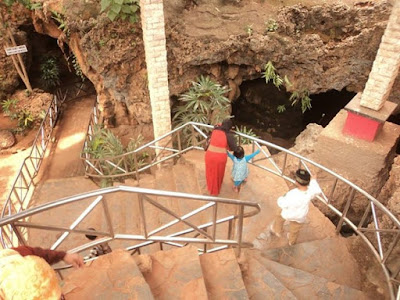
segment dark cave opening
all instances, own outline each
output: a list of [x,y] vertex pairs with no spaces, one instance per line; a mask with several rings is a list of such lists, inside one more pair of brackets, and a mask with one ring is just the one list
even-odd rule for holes
[[68,45],[64,44],[64,49],[65,55],[57,44],[57,40],[49,36],[37,33],[32,26],[21,26],[21,29],[25,31],[30,44],[29,48],[30,54],[27,65],[29,79],[33,88],[37,88],[52,93],[57,86],[52,87],[46,86],[42,77],[41,65],[50,57],[54,58],[59,71],[59,80],[60,86],[72,82],[76,82],[81,80],[75,73],[71,60],[71,54]]
[[[324,93],[310,95],[312,108],[303,114],[299,106],[291,106],[289,99],[291,93],[287,92],[284,88],[278,89],[271,83],[266,84],[264,79],[255,79],[257,80],[246,81],[240,86],[241,96],[232,103],[232,113],[235,117],[235,121],[238,126],[245,126],[252,129],[260,138],[277,144],[287,148],[292,146],[296,137],[304,130],[309,123],[315,123],[325,127],[333,118],[356,94],[345,90],[339,91],[331,90]],[[278,107],[284,105],[287,109],[283,112],[278,112]]]

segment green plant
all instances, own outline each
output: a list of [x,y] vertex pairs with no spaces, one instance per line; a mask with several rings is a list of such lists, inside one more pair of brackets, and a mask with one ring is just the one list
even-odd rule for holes
[[17,120],[18,118],[18,127],[24,130],[28,128],[31,128],[35,120],[32,113],[30,111],[26,110],[22,110],[18,112]]
[[53,56],[46,56],[40,66],[42,84],[47,88],[53,88],[59,85],[60,85],[60,73],[57,61],[55,57]]
[[284,105],[281,105],[277,106],[277,111],[278,113],[282,113],[286,111],[286,106]]
[[279,74],[276,73],[276,70],[271,61],[268,61],[268,63],[266,63],[264,67],[265,71],[263,73],[262,78],[265,78],[267,84],[270,80],[272,80],[273,83],[279,90],[284,81]]
[[[223,86],[213,81],[208,77],[201,76],[196,82],[192,82],[192,87],[187,92],[180,96],[179,100],[183,103],[174,109],[174,113],[173,120],[176,127],[180,126],[188,122],[196,122],[206,124],[214,124],[221,123],[223,119],[227,118],[229,115],[229,108],[230,100],[224,96],[230,90],[225,86]],[[183,138],[190,144],[191,131],[186,127],[183,132]]]
[[60,28],[68,37],[70,33],[68,25],[66,22],[65,17],[61,14],[55,11],[51,11],[52,15],[51,17],[59,24],[58,26],[59,30]]
[[278,29],[278,25],[276,21],[273,19],[269,19],[269,20],[265,22],[266,29],[264,30],[267,32],[274,32]]
[[137,12],[139,8],[139,0],[101,0],[101,12],[107,12],[107,17],[112,21],[119,19],[125,20],[128,19],[132,23],[136,23],[138,19]]
[[[242,126],[242,124],[239,128],[237,125],[235,129],[236,131],[249,136],[257,138],[258,136],[253,132],[252,128],[247,128],[246,126]],[[236,137],[235,135],[238,145],[239,143],[242,145],[251,144],[251,139],[240,137],[236,135]]]
[[229,115],[228,112],[230,102],[229,99],[224,96],[229,90],[228,88],[212,81],[209,77],[200,76],[197,82],[192,82],[192,87],[178,99],[184,103],[174,110],[175,113],[173,119],[176,123],[176,127],[191,121],[207,124],[214,124],[219,123]]
[[3,111],[6,115],[11,117],[12,114],[16,112],[12,112],[14,111],[18,102],[18,100],[16,99],[6,99],[8,100],[3,100],[1,104],[2,108]]
[[301,89],[303,90],[295,91],[290,95],[289,101],[291,101],[291,105],[293,106],[300,102],[301,105],[301,110],[303,114],[307,109],[311,109],[312,108],[311,103],[311,99],[309,96],[309,91],[306,89]]
[[[93,128],[93,133],[90,140],[88,142],[84,152],[89,154],[93,158],[106,158],[110,159],[116,156],[122,155],[127,152],[131,152],[135,150],[140,146],[143,141],[143,137],[140,135],[135,139],[131,140],[126,149],[125,150],[120,140],[109,130],[98,125]],[[115,172],[122,172],[110,164],[106,162],[102,163],[102,169],[106,176],[107,175],[115,174]],[[130,171],[135,170],[136,163],[133,154],[127,156],[127,166]],[[148,155],[145,151],[137,156],[137,162],[139,167],[143,166]]]
[[80,78],[82,82],[85,81],[86,78],[84,74],[83,73],[78,61],[77,60],[76,56],[73,53],[72,58],[72,64],[75,71],[75,74]]
[[251,27],[254,25],[250,24],[252,25],[247,25],[245,28],[245,30],[247,34],[249,37],[252,36],[253,32],[253,28]]
[[19,3],[21,4],[28,9],[31,10],[41,9],[42,7],[42,3],[35,2],[33,3],[29,0],[4,0],[5,5],[9,7],[13,4],[15,3]]

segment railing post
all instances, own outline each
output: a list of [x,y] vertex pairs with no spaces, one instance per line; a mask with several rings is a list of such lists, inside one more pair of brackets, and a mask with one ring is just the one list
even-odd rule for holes
[[243,219],[244,211],[244,207],[241,203],[239,210],[239,217],[237,230],[238,238],[238,257],[240,257],[241,253],[242,234],[243,232]]
[[336,233],[338,234],[340,231],[345,218],[350,207],[350,205],[354,197],[356,190],[354,189],[353,188],[350,194],[349,198],[346,204],[341,217],[336,228]]
[[143,196],[142,194],[138,194],[139,204],[139,208],[142,221],[143,222],[142,225],[144,232],[145,239],[146,238],[148,238],[147,228],[146,224],[146,220],[145,215],[143,201]]
[[216,226],[217,226],[216,222],[218,211],[218,203],[216,202],[213,208],[213,230],[212,234],[213,240],[215,243],[216,235]]
[[105,198],[101,198],[103,199],[101,201],[103,206],[106,219],[109,230],[112,237],[114,237],[114,233],[112,221],[108,206]]
[[140,180],[140,177],[138,169],[138,163],[137,154],[138,153],[134,152],[134,161],[135,167],[136,179],[138,182],[139,184]]
[[182,150],[181,139],[180,130],[179,132],[178,130],[177,135],[178,149],[180,153]]

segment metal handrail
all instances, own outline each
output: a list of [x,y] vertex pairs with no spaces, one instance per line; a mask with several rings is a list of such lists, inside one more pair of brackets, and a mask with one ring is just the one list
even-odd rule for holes
[[[31,228],[58,231],[63,233],[50,248],[55,250],[63,243],[67,235],[71,233],[98,235],[104,236],[104,238],[84,244],[70,250],[72,252],[81,252],[104,242],[112,242],[116,240],[123,240],[140,241],[145,243],[126,247],[131,251],[156,243],[162,243],[182,247],[187,243],[191,243],[207,245],[217,245],[225,247],[237,247],[240,255],[241,248],[245,245],[242,241],[243,219],[258,214],[261,206],[254,202],[185,193],[148,189],[137,187],[120,186],[96,190],[65,198],[28,209],[13,215],[0,219],[0,228],[11,226],[16,232],[19,241],[2,245],[8,247],[26,244],[26,240],[21,233],[20,228],[26,229]],[[148,224],[142,209],[140,218],[142,231],[138,234],[126,234],[117,232],[113,225],[116,221],[112,219],[105,196],[119,192],[137,194],[138,198],[129,197],[130,201],[148,201],[160,210],[173,216],[176,219],[148,233],[146,229]],[[66,205],[73,205],[78,202],[85,200],[96,197],[81,214],[76,220],[72,221],[70,227],[64,227],[31,222],[33,216]],[[179,216],[168,208],[154,200],[149,196],[162,197],[168,197],[172,199],[185,199],[185,201],[201,201],[207,204],[183,216]],[[98,231],[80,230],[76,228],[93,210],[101,202],[108,227],[108,231]],[[227,204],[239,207],[240,213],[221,217],[213,212],[211,220],[204,224],[194,225],[186,219],[207,210],[222,204]],[[234,226],[233,222],[237,219],[236,238],[231,230],[226,239],[218,238],[215,231],[210,236],[205,230],[210,227],[215,229],[218,224],[229,223],[230,227]],[[162,236],[160,232],[169,228],[180,221],[189,227],[179,232]],[[199,253],[212,252],[216,248],[212,248],[208,250],[199,249]],[[202,237],[190,237],[184,236],[196,232]]]
[[[380,264],[387,280],[391,297],[395,299],[395,287],[400,270],[391,274],[386,265],[389,257],[392,257],[398,239],[394,239],[387,247],[382,244],[382,235],[388,233],[400,235],[400,222],[393,213],[374,197],[353,183],[329,169],[309,159],[274,144],[236,131],[240,139],[247,139],[254,148],[260,149],[263,159],[252,160],[251,164],[280,177],[291,183],[295,183],[293,179],[285,174],[288,159],[296,159],[296,167],[302,167],[313,173],[310,169],[314,169],[333,177],[333,182],[325,188],[326,192],[316,198],[328,207],[339,219],[336,224],[338,233],[346,225],[356,232],[368,246]],[[167,160],[178,156],[192,149],[204,150],[201,146],[206,140],[207,134],[212,126],[194,122],[189,122],[140,147],[135,150],[113,158],[95,159],[81,157],[88,166],[86,175],[90,177],[109,177],[114,178],[132,175],[139,181],[139,173]],[[133,170],[123,168],[127,165],[125,161],[128,156],[135,156],[143,150],[156,148],[157,144],[165,139],[172,139],[168,143],[169,147],[162,148],[164,152],[162,156],[156,157],[147,165]],[[357,225],[347,215],[352,207],[352,200],[356,197],[365,198],[366,202],[363,218]],[[350,189],[350,194],[343,208],[336,205],[333,195],[340,185]],[[191,127],[193,133],[197,134],[196,138],[192,138],[192,143],[185,148],[181,143],[180,134],[186,127]],[[380,228],[377,211],[382,215],[387,216],[393,223],[393,228],[388,232]],[[284,157],[282,167],[278,165],[272,157],[263,147],[281,152]],[[112,169],[116,172],[112,174],[104,174],[101,165],[109,165],[110,161],[117,166]],[[271,169],[259,163],[268,160],[272,167]],[[368,228],[368,222],[371,218],[373,228]],[[172,141],[175,136],[176,140]]]
[[[6,199],[1,215],[3,217],[7,215],[11,215],[19,212],[27,206],[26,200],[27,202],[28,197],[33,191],[33,179],[37,176],[45,154],[48,144],[51,139],[52,133],[58,118],[61,105],[65,98],[59,96],[53,95],[53,98],[43,119],[33,142],[31,150],[28,156],[23,161],[9,193]],[[0,239],[2,244],[5,231],[9,234],[8,238],[12,240],[14,239],[13,234],[14,231],[9,227],[0,228]]]

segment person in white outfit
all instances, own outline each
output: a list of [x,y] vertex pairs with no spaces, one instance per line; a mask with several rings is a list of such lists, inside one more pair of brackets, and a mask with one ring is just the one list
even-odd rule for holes
[[289,245],[293,245],[296,242],[301,225],[305,222],[309,209],[309,203],[313,198],[322,192],[316,180],[310,176],[309,172],[303,169],[298,169],[295,174],[296,188],[289,191],[285,195],[278,198],[277,203],[280,209],[279,213],[270,227],[271,232],[279,237],[282,235],[284,222],[289,220],[289,231],[288,235]]

